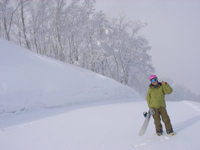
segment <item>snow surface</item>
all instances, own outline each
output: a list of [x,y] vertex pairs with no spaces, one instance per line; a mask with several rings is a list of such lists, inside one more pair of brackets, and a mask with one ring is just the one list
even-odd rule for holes
[[147,109],[146,102],[127,102],[120,101],[116,102],[109,102],[90,104],[79,106],[74,106],[66,108],[56,108],[44,110],[35,110],[30,112],[19,114],[1,115],[0,126],[0,149],[3,150],[56,150],[134,150],[161,150],[199,150],[200,145],[199,141],[200,137],[200,132],[199,128],[200,124],[200,104],[195,102],[190,102],[186,101],[182,102],[167,102],[168,108],[168,113],[170,116],[174,129],[178,134],[175,136],[168,136],[165,132],[163,136],[157,137],[153,134],[155,133],[154,128],[153,119],[151,118],[148,128],[144,136],[139,136],[139,132],[144,120],[142,113],[143,110]]
[[144,121],[143,112],[148,109],[146,102],[132,89],[118,83],[113,80],[80,68],[42,56],[21,48],[9,42],[0,39],[0,104],[1,108],[0,121],[0,150],[134,150],[166,150],[170,149],[179,150],[199,150],[200,144],[200,132],[199,128],[200,124],[200,103],[187,101],[175,102],[167,102],[167,110],[172,122],[173,127],[177,134],[176,136],[169,136],[165,134],[159,137],[154,136],[155,131],[152,117],[147,130],[144,136],[139,136],[139,131]]

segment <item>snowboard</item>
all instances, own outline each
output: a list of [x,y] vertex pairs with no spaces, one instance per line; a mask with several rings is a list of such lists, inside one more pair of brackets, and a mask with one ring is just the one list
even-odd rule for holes
[[149,123],[151,117],[150,110],[149,110],[146,116],[145,120],[139,133],[140,136],[143,136],[145,133]]

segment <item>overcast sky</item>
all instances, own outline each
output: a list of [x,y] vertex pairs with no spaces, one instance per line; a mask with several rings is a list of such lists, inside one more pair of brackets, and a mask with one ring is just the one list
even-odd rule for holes
[[149,24],[141,32],[142,35],[146,36],[152,49],[149,53],[152,57],[152,61],[153,65],[156,69],[156,75],[161,78],[164,77],[168,77],[173,79],[175,83],[183,84],[200,96],[200,0],[96,0],[96,9],[101,10],[105,13],[111,17],[117,17],[119,13],[123,11],[132,21],[137,19],[146,21]]

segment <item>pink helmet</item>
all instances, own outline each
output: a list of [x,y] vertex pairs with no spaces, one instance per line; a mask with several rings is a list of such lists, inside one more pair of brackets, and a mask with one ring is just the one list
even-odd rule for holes
[[157,79],[157,76],[155,75],[151,75],[149,78],[150,82],[152,79]]

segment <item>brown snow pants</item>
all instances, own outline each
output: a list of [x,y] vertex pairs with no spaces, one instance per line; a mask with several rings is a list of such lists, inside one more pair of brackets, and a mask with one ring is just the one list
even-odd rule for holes
[[153,115],[155,127],[157,132],[158,130],[158,132],[162,130],[163,130],[162,127],[160,115],[162,118],[162,120],[165,124],[166,131],[170,130],[172,129],[172,125],[171,124],[170,119],[167,113],[166,108],[162,107],[160,108],[154,108],[155,112],[155,115]]

